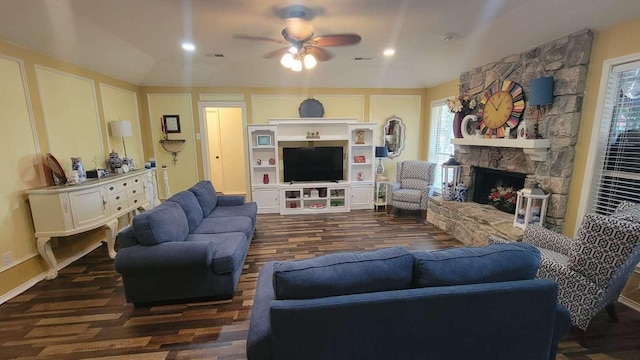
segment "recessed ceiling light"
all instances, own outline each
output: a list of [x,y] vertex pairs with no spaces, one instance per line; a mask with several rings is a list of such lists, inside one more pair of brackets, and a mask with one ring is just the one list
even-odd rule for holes
[[182,45],[183,50],[187,51],[191,51],[190,52],[195,50],[195,45],[193,43],[187,42],[183,42]]
[[384,56],[385,56],[389,57],[394,55],[395,53],[395,49],[389,48],[383,51]]

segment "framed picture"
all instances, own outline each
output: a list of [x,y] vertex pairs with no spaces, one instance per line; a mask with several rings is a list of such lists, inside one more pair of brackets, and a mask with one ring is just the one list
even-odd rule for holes
[[257,146],[271,146],[271,135],[257,135]]
[[364,155],[355,155],[354,158],[354,163],[365,163],[366,161],[366,159]]
[[356,130],[355,133],[355,144],[364,144],[365,142],[365,134],[364,130]]
[[181,131],[180,126],[179,115],[163,115],[163,122],[164,132],[167,133],[180,133]]

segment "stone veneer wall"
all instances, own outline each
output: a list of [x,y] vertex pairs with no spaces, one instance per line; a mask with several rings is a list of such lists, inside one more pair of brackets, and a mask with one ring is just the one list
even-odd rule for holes
[[[555,81],[553,104],[547,107],[547,111],[540,115],[539,130],[542,137],[550,140],[551,147],[546,161],[541,162],[531,161],[520,149],[508,148],[500,148],[502,158],[496,167],[489,166],[491,147],[474,147],[470,153],[462,154],[456,151],[455,158],[462,163],[462,181],[472,189],[472,166],[477,166],[529,174],[528,181],[538,181],[544,190],[551,193],[546,221],[546,226],[560,233],[563,227],[574,160],[575,146],[577,141],[588,66],[594,33],[589,30],[583,30],[578,32],[559,38],[522,53],[506,57],[498,61],[462,73],[460,77],[460,90],[479,101],[487,88],[499,81],[512,80],[521,85],[525,91],[525,101],[527,98],[529,85],[532,80],[545,76],[553,76]],[[535,121],[534,107],[526,107],[524,118],[531,122]],[[515,137],[515,131],[511,131],[511,137]]]

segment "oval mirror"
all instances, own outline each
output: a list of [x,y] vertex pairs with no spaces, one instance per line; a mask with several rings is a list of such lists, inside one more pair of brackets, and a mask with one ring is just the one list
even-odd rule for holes
[[387,120],[383,130],[383,140],[385,145],[388,149],[388,158],[394,158],[400,155],[405,146],[405,126],[402,121],[402,119],[394,115]]

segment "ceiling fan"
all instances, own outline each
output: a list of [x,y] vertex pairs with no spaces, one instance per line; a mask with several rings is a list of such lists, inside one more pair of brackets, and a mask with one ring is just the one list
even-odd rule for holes
[[360,35],[352,33],[337,34],[333,34],[314,37],[313,27],[306,18],[306,14],[300,10],[296,12],[291,12],[286,19],[287,25],[281,32],[283,40],[265,37],[237,34],[232,35],[234,39],[254,40],[274,42],[280,44],[287,44],[287,46],[265,54],[263,57],[268,59],[280,57],[282,65],[295,71],[301,71],[303,63],[306,69],[314,67],[317,61],[326,61],[332,59],[334,55],[323,47],[345,46],[358,44],[361,40]]

